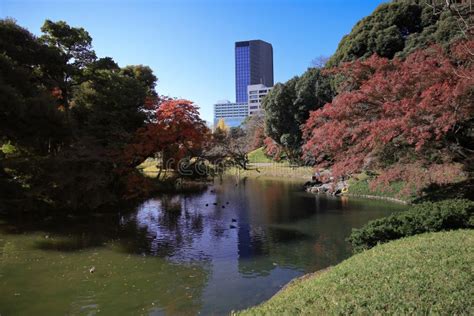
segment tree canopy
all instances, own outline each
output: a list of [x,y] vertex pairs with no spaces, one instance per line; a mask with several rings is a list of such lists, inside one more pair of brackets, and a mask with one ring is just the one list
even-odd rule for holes
[[375,54],[382,57],[391,58],[397,56],[405,56],[418,49],[425,48],[431,44],[436,43],[447,45],[464,36],[456,16],[448,10],[441,10],[445,6],[445,2],[436,1],[432,4],[425,1],[400,0],[381,4],[372,14],[359,21],[348,35],[344,36],[334,54],[326,64],[330,67],[335,66],[343,62],[351,61],[361,58],[367,58]]
[[331,166],[336,175],[352,174],[365,169],[378,170],[382,173],[380,180],[387,181],[403,180],[415,185],[418,189],[431,183],[448,183],[460,175],[462,164],[467,165],[472,164],[472,136],[474,105],[473,91],[474,83],[474,65],[470,53],[474,48],[474,41],[464,41],[452,45],[449,49],[444,49],[438,45],[412,53],[405,59],[396,58],[392,60],[374,55],[367,59],[344,64],[329,72],[337,72],[345,78],[343,89],[332,101],[321,109],[312,112],[303,129],[305,144],[303,149],[307,159],[313,159],[320,166]]
[[147,109],[157,96],[155,89],[156,77],[149,67],[140,65],[121,68],[109,57],[97,58],[92,46],[92,38],[84,28],[72,27],[63,21],[54,22],[47,19],[42,28],[43,35],[37,38],[12,20],[0,20],[0,147],[13,148],[0,154],[0,187],[18,188],[16,192],[2,190],[2,199],[17,196],[57,207],[79,208],[83,206],[94,207],[119,199],[124,186],[117,172],[123,163],[123,149],[133,138],[136,132],[152,119]]
[[300,149],[302,144],[301,127],[308,119],[310,111],[318,109],[328,102],[332,100],[334,93],[331,83],[331,76],[324,74],[319,68],[311,68],[300,77],[295,77],[283,84],[279,83],[274,87],[264,99],[262,105],[265,111],[265,118],[266,134],[271,138],[284,147],[289,157],[296,159],[301,153]]

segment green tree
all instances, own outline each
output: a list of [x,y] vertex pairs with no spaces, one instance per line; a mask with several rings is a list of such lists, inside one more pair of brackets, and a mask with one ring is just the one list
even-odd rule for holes
[[67,120],[70,119],[69,114],[71,106],[70,102],[72,98],[73,88],[86,80],[84,76],[84,70],[96,60],[95,52],[92,49],[92,38],[87,31],[82,28],[71,27],[64,21],[53,22],[47,19],[41,29],[43,34],[40,38],[41,42],[56,50],[60,56],[60,63],[57,64],[54,75],[50,75],[51,82],[59,88],[60,92],[58,99],[65,111]]
[[156,76],[154,75],[152,70],[150,67],[142,65],[130,65],[121,69],[122,74],[128,77],[133,78],[139,81],[147,90],[147,94],[151,96],[156,96],[155,88],[157,80]]
[[[328,62],[328,66],[335,66],[342,62],[351,61],[361,58],[366,58],[375,53],[382,57],[392,58],[397,55],[403,57],[420,48],[424,48],[434,43],[448,45],[463,36],[463,31],[454,12],[445,9],[446,1],[434,1],[433,4],[426,1],[400,0],[382,4],[370,15],[364,18],[357,23],[349,34],[342,39],[335,53]],[[461,11],[464,6],[460,5]]]
[[12,19],[0,20],[0,142],[13,141],[14,145],[24,147],[29,150],[45,153],[52,150],[67,140],[68,136],[65,127],[64,116],[57,108],[49,86],[45,82],[45,74],[48,68],[52,66],[59,56],[38,41],[31,33],[17,25]]
[[96,141],[96,145],[107,147],[113,145],[122,146],[131,139],[134,132],[145,124],[146,114],[143,110],[147,93],[147,89],[143,86],[141,81],[121,74],[112,70],[98,70],[92,79],[81,84],[75,91],[73,102],[74,106],[72,110],[78,136]]
[[320,108],[332,100],[334,93],[331,83],[331,77],[324,74],[322,69],[317,68],[310,68],[300,77],[296,77],[283,84],[277,84],[265,98],[262,105],[265,110],[265,118],[266,134],[284,147],[287,152],[288,157],[292,159],[297,159],[301,152],[302,139],[301,126],[305,123],[309,116],[310,111]]

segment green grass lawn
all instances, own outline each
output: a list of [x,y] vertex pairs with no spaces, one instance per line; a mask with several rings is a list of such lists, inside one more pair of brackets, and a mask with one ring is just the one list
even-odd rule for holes
[[474,230],[458,230],[454,231],[424,234],[402,239],[378,246],[354,256],[325,272],[291,282],[288,287],[263,304],[238,313],[242,315],[295,315],[299,314],[316,315],[356,314],[373,315],[390,314],[394,315],[413,314],[470,315],[474,314],[474,275],[472,263],[474,262]]
[[257,149],[248,153],[249,162],[252,163],[273,163],[274,161],[272,159],[265,155],[263,148],[264,147],[261,147]]
[[286,162],[281,163],[276,163],[262,166],[249,164],[249,170],[244,170],[235,168],[231,168],[226,170],[226,174],[231,175],[236,175],[238,174],[242,177],[253,177],[251,178],[260,177],[272,178],[287,179],[297,179],[303,183],[311,179],[311,176],[313,172],[313,168],[309,167],[295,167],[291,166]]
[[348,180],[349,187],[349,191],[348,193],[356,195],[368,195],[380,197],[386,197],[395,198],[407,202],[413,201],[415,194],[411,195],[401,194],[401,192],[404,187],[404,183],[399,181],[391,183],[389,188],[382,190],[378,188],[373,190],[369,187],[369,182],[373,179],[364,173],[362,173],[353,178]]

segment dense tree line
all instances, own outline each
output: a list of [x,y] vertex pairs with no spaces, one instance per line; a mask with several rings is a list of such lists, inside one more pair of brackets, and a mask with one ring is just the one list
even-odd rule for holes
[[[405,56],[418,49],[427,47],[433,43],[448,45],[465,35],[460,27],[458,17],[449,10],[445,10],[446,1],[400,0],[382,4],[370,15],[359,21],[354,27],[351,32],[342,39],[337,50],[328,62],[328,66],[336,66],[342,62],[352,61],[361,58],[367,58],[375,54],[381,57],[392,58],[396,56]],[[467,6],[461,6],[460,10],[468,10]]]
[[[461,171],[472,170],[472,130],[472,70],[472,42],[473,30],[469,4],[462,1],[422,1],[400,0],[380,5],[371,15],[358,22],[349,34],[342,39],[334,55],[327,60],[320,59],[317,64],[299,77],[295,77],[284,83],[278,83],[262,102],[265,110],[266,150],[269,155],[280,157],[282,151],[293,160],[312,165],[333,167],[337,174],[346,175],[364,170],[385,169],[389,171],[379,180],[385,183],[395,179],[415,177],[421,186],[441,180],[443,171],[446,175],[443,181],[453,180]],[[420,176],[428,169],[428,176]],[[371,132],[367,132],[369,125],[373,127]]]
[[[162,133],[165,112],[168,116],[166,122],[171,125],[182,119],[168,111],[171,101],[159,99],[155,90],[157,79],[149,67],[140,65],[119,67],[111,57],[98,58],[92,47],[92,39],[88,32],[82,28],[72,27],[63,21],[55,22],[47,20],[41,29],[43,35],[36,37],[10,19],[0,20],[0,147],[0,184],[2,188],[0,200],[5,204],[21,201],[22,207],[27,207],[28,201],[37,206],[77,208],[92,208],[116,202],[125,195],[130,187],[128,182],[137,171],[135,167],[143,157],[142,137],[155,137],[161,131],[160,142],[172,142],[175,147],[184,142],[182,134],[176,134],[172,140]],[[208,130],[198,117],[197,110],[189,108],[193,115],[192,129]],[[151,150],[163,150],[150,140]],[[130,153],[130,147],[138,148],[135,153]],[[129,155],[136,155],[134,160]]]
[[421,189],[433,183],[444,184],[455,182],[457,178],[462,176],[463,166],[468,170],[472,168],[474,150],[472,134],[474,126],[474,61],[468,51],[474,51],[474,41],[462,41],[451,45],[448,50],[436,45],[414,52],[404,59],[396,58],[392,60],[374,55],[367,59],[343,64],[339,67],[327,70],[344,78],[338,95],[321,109],[312,112],[303,129],[305,143],[303,149],[306,156],[320,166],[331,166],[335,175],[353,174],[365,170],[379,170],[379,179],[375,183],[401,180],[410,184],[409,189]]

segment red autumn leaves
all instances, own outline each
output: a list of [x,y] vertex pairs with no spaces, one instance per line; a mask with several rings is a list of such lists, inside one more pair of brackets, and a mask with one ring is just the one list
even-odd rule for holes
[[331,103],[312,113],[302,128],[305,143],[303,149],[305,157],[314,159],[319,166],[331,165],[335,175],[351,174],[366,168],[388,171],[392,168],[399,170],[393,174],[399,176],[403,174],[401,166],[416,163],[429,171],[431,167],[453,163],[456,159],[456,139],[464,124],[472,118],[473,111],[474,63],[469,51],[473,51],[473,41],[454,44],[449,51],[437,46],[415,52],[403,60],[397,58],[390,60],[375,55],[366,60],[359,60],[328,71],[342,79],[341,90]]

